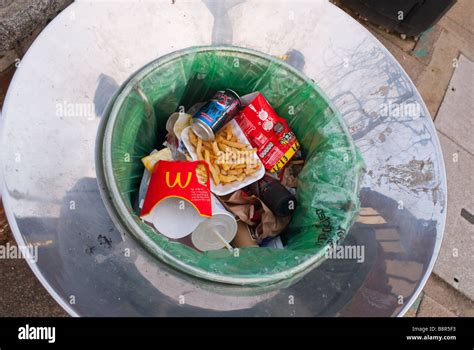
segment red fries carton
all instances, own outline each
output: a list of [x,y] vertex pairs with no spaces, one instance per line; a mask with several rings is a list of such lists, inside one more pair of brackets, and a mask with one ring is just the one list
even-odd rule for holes
[[257,154],[268,171],[275,172],[283,168],[288,161],[293,157],[300,147],[298,140],[287,124],[285,119],[278,116],[265,98],[259,91],[241,98],[247,106],[240,112],[236,118],[237,122],[252,146],[257,149]]
[[140,215],[142,219],[152,223],[159,232],[170,238],[181,238],[193,231],[204,218],[212,216],[212,204],[210,186],[209,167],[205,161],[168,161],[160,160],[154,168]]

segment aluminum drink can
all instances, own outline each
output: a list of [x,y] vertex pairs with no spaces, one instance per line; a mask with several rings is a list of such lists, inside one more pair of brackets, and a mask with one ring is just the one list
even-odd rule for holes
[[229,89],[225,89],[216,93],[213,98],[200,108],[193,116],[192,128],[196,135],[204,141],[213,140],[216,132],[220,129],[237,115],[241,108],[241,100],[237,93]]

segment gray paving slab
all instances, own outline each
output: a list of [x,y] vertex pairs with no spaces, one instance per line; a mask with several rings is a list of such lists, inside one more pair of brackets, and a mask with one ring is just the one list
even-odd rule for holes
[[474,164],[474,156],[469,153],[449,138],[440,133],[439,136],[445,161],[448,185],[447,219],[443,242],[439,256],[433,271],[446,282],[471,299],[474,299],[474,275],[471,270],[474,265],[474,221],[472,215],[474,215],[474,188],[473,184]]
[[435,123],[437,129],[474,155],[474,137],[473,133],[474,127],[474,63],[463,55],[461,55],[445,94],[444,99],[440,107]]

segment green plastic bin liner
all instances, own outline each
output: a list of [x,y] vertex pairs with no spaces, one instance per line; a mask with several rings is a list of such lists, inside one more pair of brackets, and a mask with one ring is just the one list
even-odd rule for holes
[[[321,90],[309,79],[281,60],[256,51],[235,47],[212,46],[191,48],[164,56],[149,64],[133,75],[123,86],[106,111],[104,133],[101,144],[99,165],[103,167],[104,189],[110,208],[127,232],[132,234],[159,258],[177,268],[197,277],[225,283],[248,285],[262,285],[274,283],[312,269],[324,260],[326,248],[344,237],[358,212],[359,206],[358,192],[363,162],[341,117]],[[306,162],[298,180],[297,207],[290,224],[281,236],[286,249],[248,247],[239,249],[237,255],[224,249],[202,253],[180,243],[173,242],[144,223],[133,209],[144,170],[141,159],[155,149],[161,149],[166,132],[165,127],[167,118],[175,111],[209,99],[216,91],[225,88],[234,89],[240,96],[256,91],[262,92],[278,114],[286,119],[300,142]]]

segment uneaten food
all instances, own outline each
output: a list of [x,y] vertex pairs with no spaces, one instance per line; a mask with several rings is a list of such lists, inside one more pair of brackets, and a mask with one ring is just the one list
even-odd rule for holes
[[243,181],[245,177],[254,173],[260,168],[261,164],[255,154],[256,150],[246,144],[241,142],[235,134],[231,122],[218,131],[213,141],[204,141],[197,136],[190,127],[188,130],[189,141],[195,149],[198,160],[204,160],[208,163],[212,179],[215,185],[222,183],[231,183],[235,181]]
[[152,173],[156,164],[159,160],[171,160],[173,159],[172,154],[169,148],[167,148],[167,147],[163,149],[158,151],[154,150],[151,154],[141,159],[142,162],[147,170],[151,173]]

